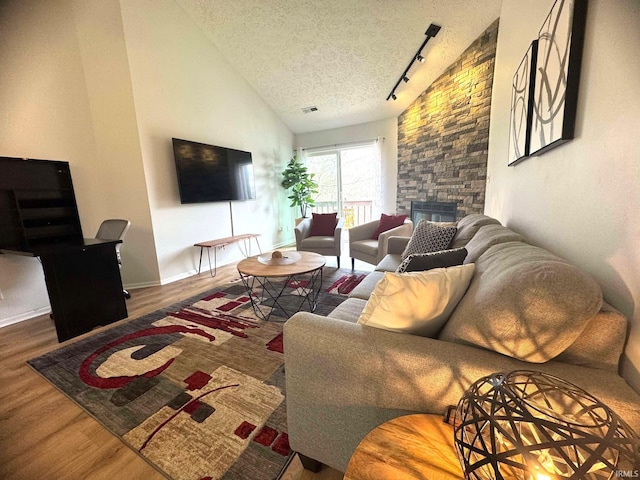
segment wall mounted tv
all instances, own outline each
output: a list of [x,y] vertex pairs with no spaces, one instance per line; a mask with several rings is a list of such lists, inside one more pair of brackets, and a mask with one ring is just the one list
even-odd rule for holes
[[173,138],[173,146],[181,204],[256,199],[251,152],[243,151]]

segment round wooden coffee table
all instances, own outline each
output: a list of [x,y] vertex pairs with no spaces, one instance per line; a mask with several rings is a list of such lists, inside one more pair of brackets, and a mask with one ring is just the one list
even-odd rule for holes
[[268,320],[272,313],[281,314],[287,318],[307,306],[309,311],[313,312],[316,308],[318,299],[322,286],[322,273],[326,260],[324,256],[312,252],[284,251],[282,259],[272,259],[270,254],[258,255],[247,258],[238,263],[237,269],[250,297],[254,311],[258,317]]
[[454,449],[453,427],[443,422],[442,415],[415,414],[395,418],[375,428],[362,440],[351,458],[343,480],[462,480],[464,477]]

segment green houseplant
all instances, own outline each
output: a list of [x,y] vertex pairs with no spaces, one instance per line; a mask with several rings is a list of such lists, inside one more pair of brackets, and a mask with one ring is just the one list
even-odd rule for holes
[[318,193],[318,185],[314,180],[314,174],[308,172],[307,167],[298,161],[297,157],[294,155],[282,173],[283,177],[281,184],[285,189],[290,190],[291,194],[287,197],[291,200],[291,207],[299,206],[301,217],[306,217],[308,212],[308,207],[313,207],[315,203],[312,195]]

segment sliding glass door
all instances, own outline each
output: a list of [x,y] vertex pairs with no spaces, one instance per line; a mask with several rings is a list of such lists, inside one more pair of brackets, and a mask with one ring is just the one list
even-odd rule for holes
[[306,152],[306,164],[310,173],[315,173],[315,178],[319,185],[319,193],[316,197],[316,206],[311,210],[317,213],[339,212],[339,216],[345,218],[345,228],[364,223],[380,216],[380,165],[375,144],[369,143],[322,150],[312,150]]

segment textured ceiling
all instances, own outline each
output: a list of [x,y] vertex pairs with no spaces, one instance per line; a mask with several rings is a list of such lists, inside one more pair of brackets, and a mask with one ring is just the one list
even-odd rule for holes
[[[316,131],[396,117],[416,98],[499,16],[501,0],[176,0],[234,67],[295,133]],[[438,35],[430,40],[423,52],[425,63],[415,62],[409,73],[410,81],[399,86],[396,101],[385,99],[425,38],[425,31],[431,22],[442,27]],[[302,107],[318,106],[317,112],[303,114]]]

